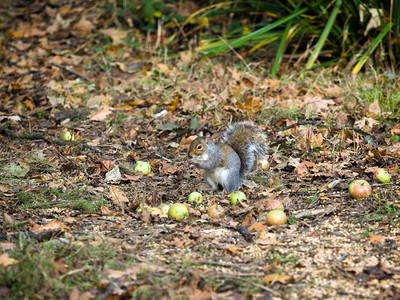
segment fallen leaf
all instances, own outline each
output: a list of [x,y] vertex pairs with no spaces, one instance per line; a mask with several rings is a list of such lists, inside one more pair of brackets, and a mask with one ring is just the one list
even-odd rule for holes
[[44,225],[40,225],[36,224],[31,227],[30,230],[35,233],[41,232],[44,231],[53,231],[59,229],[65,230],[69,230],[68,226],[66,226],[63,222],[56,220],[54,220]]
[[108,29],[104,29],[99,32],[103,33],[103,34],[108,36],[112,39],[113,45],[119,45],[124,43],[123,40],[124,39],[127,37],[128,33],[128,31],[123,31],[116,28],[110,28]]
[[107,105],[104,105],[100,107],[99,110],[94,112],[90,114],[89,119],[89,120],[94,121],[103,121],[112,113],[113,109],[113,108]]
[[90,21],[83,17],[79,22],[74,25],[74,29],[76,29],[79,33],[84,34],[86,34],[92,32],[95,28],[95,26]]
[[10,259],[6,253],[3,253],[0,257],[0,266],[5,267],[9,266],[18,262],[16,259],[11,258]]
[[110,191],[109,196],[114,203],[119,206],[123,203],[129,202],[129,201],[124,192],[117,187],[118,186],[111,185],[110,187]]
[[237,108],[245,110],[253,114],[259,111],[262,107],[262,106],[261,102],[259,98],[248,97],[245,102],[242,102],[238,101],[237,104]]
[[383,243],[385,241],[386,237],[382,235],[373,235],[368,238],[368,242],[373,243]]
[[290,276],[281,274],[272,274],[264,277],[264,282],[268,283],[275,282],[285,283],[289,281],[290,280]]

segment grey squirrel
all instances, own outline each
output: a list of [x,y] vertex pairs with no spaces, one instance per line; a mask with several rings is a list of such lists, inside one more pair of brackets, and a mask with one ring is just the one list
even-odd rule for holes
[[230,126],[224,133],[220,143],[214,143],[208,138],[198,137],[190,145],[188,154],[190,161],[200,168],[204,169],[204,177],[207,184],[213,189],[218,189],[219,186],[228,192],[232,192],[241,187],[248,173],[256,168],[258,162],[266,156],[268,149],[266,134],[250,123],[248,122],[237,122]]

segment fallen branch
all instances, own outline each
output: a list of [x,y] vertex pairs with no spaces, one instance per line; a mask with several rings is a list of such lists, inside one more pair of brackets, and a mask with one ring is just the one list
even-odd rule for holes
[[91,79],[84,75],[65,66],[54,62],[50,62],[50,64],[61,69],[71,73],[86,80],[90,82],[91,80]]
[[298,219],[308,217],[312,217],[320,215],[326,215],[331,213],[337,209],[337,206],[333,205],[325,208],[320,209],[316,209],[308,210],[301,212],[293,216],[294,218]]

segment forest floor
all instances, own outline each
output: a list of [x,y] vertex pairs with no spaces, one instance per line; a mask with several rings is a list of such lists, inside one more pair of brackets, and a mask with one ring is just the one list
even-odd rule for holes
[[[1,42],[0,100],[0,298],[71,299],[288,299],[400,299],[400,175],[400,123],[394,112],[397,106],[388,98],[399,99],[398,82],[384,75],[365,74],[353,77],[320,71],[270,78],[259,65],[243,65],[228,57],[199,61],[188,51],[171,60],[121,43],[123,32],[118,29],[102,33],[113,40],[109,45],[96,44],[87,19],[78,19],[75,11],[62,14],[63,20],[72,19],[67,27],[49,7],[44,14],[55,23],[44,23],[39,13],[28,21],[17,15],[14,23],[0,23],[7,36]],[[187,152],[191,141],[201,133],[209,133],[216,142],[230,123],[249,119],[269,135],[269,169],[254,171],[242,189],[248,199],[231,206],[227,193],[211,191],[203,182],[202,172],[188,163]],[[284,205],[288,220],[287,225],[267,226],[265,203],[272,199],[280,200]],[[365,179],[372,185],[372,194],[366,199],[355,200],[350,197],[347,186],[355,179]],[[191,217],[181,221],[170,219],[157,206],[186,203]],[[386,168],[391,175],[391,183],[381,184],[373,177],[377,168]],[[152,172],[147,175],[133,172],[137,160],[151,163]],[[202,192],[205,201],[198,205],[188,203],[187,198],[192,191]],[[217,218],[209,217],[208,210],[215,203],[223,207],[224,215]]]

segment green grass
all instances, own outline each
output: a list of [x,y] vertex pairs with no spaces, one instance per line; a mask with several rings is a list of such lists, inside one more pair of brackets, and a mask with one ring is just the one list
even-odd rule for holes
[[101,278],[101,272],[106,269],[126,269],[135,262],[131,257],[126,255],[116,246],[102,242],[97,244],[92,242],[62,243],[57,240],[50,241],[45,243],[40,243],[33,241],[29,241],[23,237],[20,237],[16,248],[9,253],[9,257],[16,259],[18,262],[5,268],[0,268],[0,281],[11,289],[8,299],[23,299],[34,298],[34,295],[39,292],[47,298],[52,298],[56,299],[65,298],[66,294],[76,287],[81,291],[86,291],[93,288],[92,284],[98,282]]
[[36,209],[54,207],[76,209],[81,209],[91,211],[99,210],[102,205],[106,205],[107,201],[101,196],[97,196],[90,194],[89,189],[84,186],[72,186],[74,187],[68,188],[64,191],[61,189],[45,187],[39,187],[38,189],[30,191],[23,191],[19,193],[15,204],[21,206],[21,209],[30,209],[34,208]]

